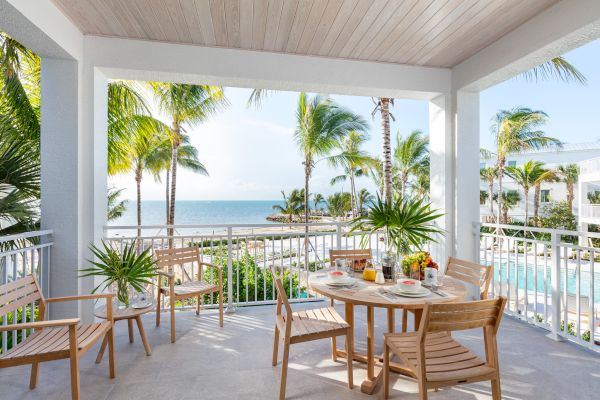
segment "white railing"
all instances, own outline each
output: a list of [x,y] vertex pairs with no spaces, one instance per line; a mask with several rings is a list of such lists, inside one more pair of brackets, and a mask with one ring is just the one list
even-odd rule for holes
[[[0,286],[28,275],[34,275],[38,281],[45,296],[49,295],[50,273],[50,254],[52,247],[52,231],[45,230],[0,237]],[[33,322],[37,311],[37,306],[33,303],[24,306],[0,318],[2,326],[24,322]],[[0,348],[3,354],[10,348],[26,338],[30,331],[24,330],[20,331],[2,332]]]
[[581,210],[581,217],[586,218],[596,218],[600,219],[600,204],[583,204]]
[[587,174],[588,175],[597,174],[600,170],[600,157],[584,160],[579,162],[580,172],[580,176],[583,176],[583,179],[585,179]]
[[[385,250],[384,233],[379,233],[367,236],[364,243],[362,232],[349,232],[349,225],[344,223],[309,223],[308,241],[305,245],[305,224],[206,225],[142,226],[139,240],[143,248],[159,249],[169,247],[170,240],[175,248],[193,245],[200,247],[204,261],[221,265],[226,267],[224,273],[225,287],[224,298],[230,311],[236,306],[245,305],[272,304],[276,301],[274,284],[268,271],[269,266],[273,266],[283,273],[284,283],[291,302],[317,300],[308,290],[308,277],[310,272],[328,267],[330,249],[369,247],[373,249],[373,255],[375,259]],[[123,226],[115,227],[107,226],[105,230],[105,239],[115,246],[122,247],[125,243],[132,244],[137,238],[137,226]],[[191,266],[185,266],[178,277],[181,283],[192,279]],[[206,306],[214,305],[217,297],[205,296],[204,301]],[[171,237],[167,235],[168,228],[173,228],[174,233]],[[208,274],[208,279],[215,280],[217,276]],[[192,304],[181,304],[183,308]]]
[[493,282],[490,289],[492,295],[502,295],[507,297],[507,313],[522,320],[549,330],[550,336],[556,339],[566,339],[600,352],[600,330],[597,325],[600,320],[600,271],[597,266],[600,262],[600,247],[593,247],[593,241],[600,240],[600,234],[584,232],[557,230],[508,225],[483,224],[476,231],[480,236],[480,263],[494,266]]

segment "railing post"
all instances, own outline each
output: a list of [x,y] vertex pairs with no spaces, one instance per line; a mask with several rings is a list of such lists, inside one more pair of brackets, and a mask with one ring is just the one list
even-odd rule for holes
[[551,284],[552,318],[551,331],[547,336],[556,341],[562,341],[562,338],[560,334],[561,328],[561,300],[560,277],[561,250],[560,245],[560,235],[556,232],[551,232]]
[[235,308],[233,304],[233,266],[232,243],[232,227],[228,227],[227,230],[227,289],[228,299],[227,304],[226,313],[235,313]]
[[342,226],[340,222],[336,222],[336,249],[341,249],[342,245]]

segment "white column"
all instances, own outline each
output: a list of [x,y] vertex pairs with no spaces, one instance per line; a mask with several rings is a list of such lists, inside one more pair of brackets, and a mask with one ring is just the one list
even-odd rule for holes
[[[79,74],[77,61],[73,60],[42,58],[41,66],[41,229],[52,229],[54,233],[50,264],[50,297],[73,295],[79,294],[79,282],[77,270],[82,260],[80,241],[81,226],[79,193],[80,189],[79,166],[80,125],[79,120]],[[78,315],[77,303],[51,305],[51,318],[73,317]]]
[[[54,245],[52,249],[50,263],[50,297],[90,293],[94,287],[94,280],[90,278],[80,279],[79,269],[88,265],[86,260],[92,258],[88,248],[91,242],[98,243],[102,235],[102,229],[106,219],[107,129],[107,79],[93,68],[84,68],[75,60],[43,58],[41,68],[41,177],[42,196],[41,200],[42,228],[54,230]],[[93,303],[89,302],[52,304],[51,311],[52,318],[79,316],[89,321],[92,317]]]
[[470,260],[477,261],[478,245],[473,226],[479,219],[479,97],[478,93],[460,91],[453,96],[441,95],[431,100],[429,104],[429,116],[431,167],[431,199],[433,208],[443,211],[446,215],[438,220],[438,225],[444,229],[446,233],[440,244],[434,246],[433,256],[444,264],[447,257],[451,255]]
[[480,208],[479,201],[480,179],[479,170],[480,157],[479,92],[472,92],[460,91],[456,94],[455,135],[455,255],[460,258],[479,262],[479,237],[475,233],[474,224],[480,221]]
[[430,170],[431,179],[430,186],[430,195],[433,208],[446,214],[436,221],[437,225],[445,231],[445,235],[439,239],[439,243],[432,245],[432,255],[441,265],[445,265],[447,257],[453,254],[454,232],[453,226],[454,214],[454,180],[453,159],[454,147],[452,131],[451,108],[451,99],[449,95],[442,95],[432,99],[429,104],[430,155],[431,159]]

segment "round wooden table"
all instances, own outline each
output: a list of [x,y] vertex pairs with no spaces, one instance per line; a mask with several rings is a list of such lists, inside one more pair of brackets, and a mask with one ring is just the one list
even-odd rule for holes
[[[136,321],[138,330],[147,356],[151,356],[151,350],[143,325],[141,318],[142,315],[154,310],[155,302],[150,302],[149,306],[142,308],[129,307],[120,309],[113,305],[113,319],[115,323],[121,320],[127,320],[129,339],[130,343],[134,343],[133,326],[133,321]],[[105,336],[96,359],[96,363],[100,363],[103,357],[104,352],[107,345],[107,339]],[[95,316],[102,319],[106,319],[106,306],[104,305],[94,310]]]
[[[381,356],[375,356],[374,308],[387,308],[388,320],[388,332],[393,333],[395,324],[395,309],[411,310],[414,314],[414,321],[415,331],[418,328],[425,303],[438,303],[457,302],[463,300],[467,294],[467,288],[462,282],[451,277],[445,276],[444,285],[439,290],[444,296],[433,293],[425,297],[415,298],[390,295],[381,291],[394,284],[378,284],[363,280],[357,273],[358,286],[350,288],[335,288],[327,285],[327,272],[313,273],[309,278],[309,289],[316,293],[345,303],[345,320],[354,328],[354,306],[367,306],[367,355],[355,353],[351,355],[352,360],[367,363],[367,377],[361,385],[361,391],[368,394],[372,394],[382,376],[381,371]],[[401,365],[392,363],[389,368],[394,371],[402,373],[403,369]],[[334,348],[334,355],[348,358],[344,351]],[[406,311],[403,324],[406,328]]]

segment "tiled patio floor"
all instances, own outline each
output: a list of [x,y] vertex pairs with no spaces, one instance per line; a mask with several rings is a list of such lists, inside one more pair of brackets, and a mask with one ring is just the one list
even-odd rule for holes
[[[94,364],[97,348],[92,349],[81,361],[82,399],[107,399],[276,399],[278,391],[280,367],[271,367],[274,306],[238,308],[234,315],[226,315],[224,328],[218,328],[216,311],[206,310],[197,318],[194,312],[180,312],[177,316],[177,344],[169,343],[169,316],[165,313],[161,328],[155,328],[152,314],[145,316],[144,323],[154,354],[148,358],[144,353],[138,335],[134,344],[128,343],[126,322],[118,322],[116,338],[117,362],[117,379],[109,380],[106,356],[101,365]],[[581,349],[570,343],[556,343],[544,337],[545,332],[506,317],[503,321],[499,335],[499,348],[504,399],[583,400],[600,398],[600,356]],[[355,363],[355,388],[351,392],[345,384],[345,364],[332,362],[329,355],[330,346],[328,339],[316,342],[294,345],[291,349],[287,396],[291,399],[365,399],[382,397],[381,385],[373,397],[360,393],[360,383],[367,374],[363,364]],[[0,400],[29,399],[70,399],[68,360],[40,364],[39,388],[29,391],[29,367],[19,367],[0,370]],[[489,383],[482,383],[430,393],[430,399],[490,399]],[[392,399],[418,399],[416,383],[392,374]],[[356,344],[359,350],[365,348],[365,311],[357,307],[355,317],[357,325]],[[482,352],[480,332],[468,331],[454,334],[464,343],[478,352]],[[386,320],[383,311],[376,314],[378,350]],[[299,308],[315,307],[319,304],[295,306]]]

